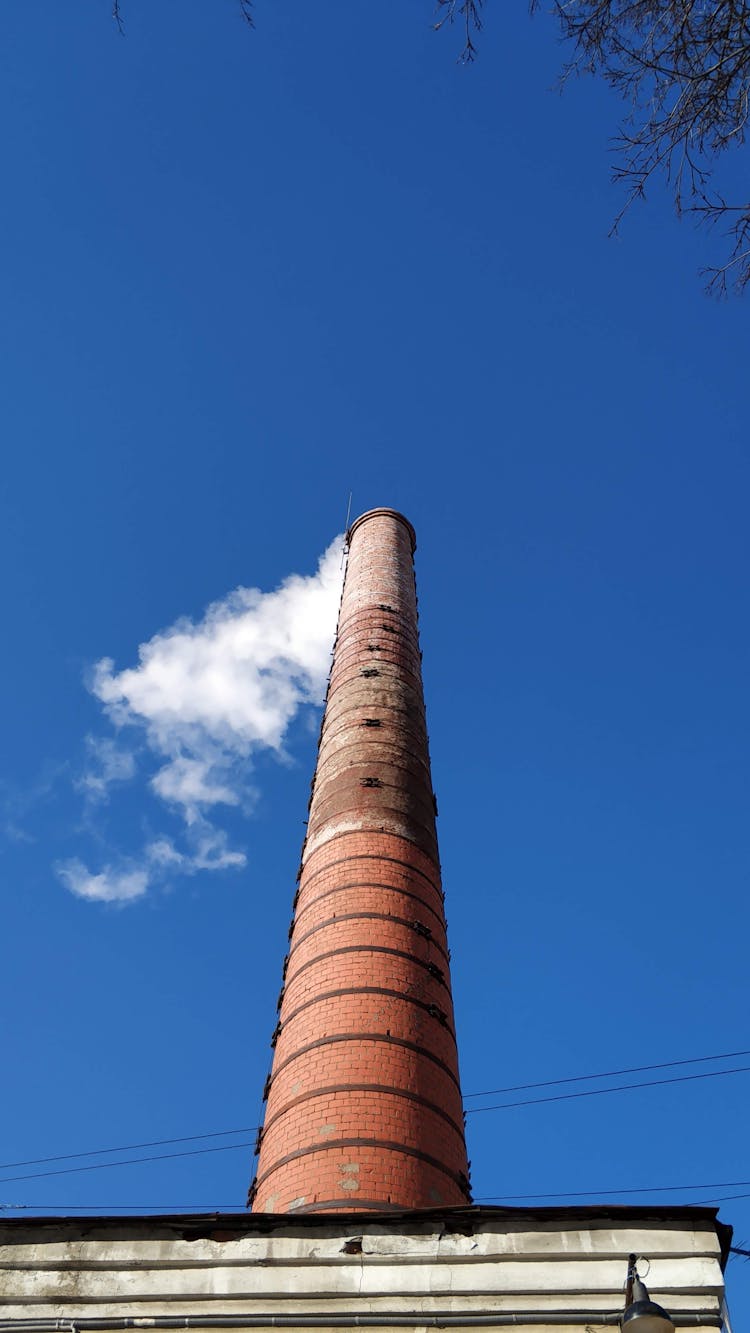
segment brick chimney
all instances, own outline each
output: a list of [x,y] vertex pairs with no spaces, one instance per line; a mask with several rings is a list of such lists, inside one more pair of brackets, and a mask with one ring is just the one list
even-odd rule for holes
[[416,543],[411,523],[394,510],[379,508],[358,517],[348,533],[349,555],[287,957],[256,1179],[250,1191],[255,1212],[383,1211],[462,1205],[470,1201],[446,935],[420,664],[413,554]]

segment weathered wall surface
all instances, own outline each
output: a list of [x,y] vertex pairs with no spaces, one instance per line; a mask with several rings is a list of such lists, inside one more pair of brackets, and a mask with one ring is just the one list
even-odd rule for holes
[[440,1314],[461,1326],[461,1317],[492,1316],[499,1326],[512,1315],[519,1324],[542,1311],[550,1330],[562,1327],[555,1319],[581,1313],[575,1322],[582,1328],[615,1318],[622,1309],[627,1256],[632,1252],[649,1259],[648,1289],[681,1326],[717,1328],[723,1284],[719,1235],[710,1209],[642,1210],[619,1209],[598,1217],[590,1210],[537,1210],[533,1214],[461,1208],[433,1216],[374,1219],[354,1214],[345,1218],[212,1215],[203,1218],[54,1220],[0,1224],[0,1329],[6,1320],[118,1318],[199,1317],[276,1317],[365,1320],[368,1316],[413,1318],[415,1328]]

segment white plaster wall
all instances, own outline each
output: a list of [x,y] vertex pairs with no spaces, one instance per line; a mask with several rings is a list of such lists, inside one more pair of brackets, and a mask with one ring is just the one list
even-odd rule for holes
[[[0,1225],[0,1319],[182,1316],[244,1314],[453,1314],[550,1312],[549,1330],[555,1329],[555,1314],[582,1308],[597,1313],[622,1309],[627,1257],[631,1252],[649,1257],[648,1286],[653,1297],[673,1312],[701,1314],[716,1324],[723,1288],[719,1241],[712,1223],[691,1221],[686,1209],[684,1223],[623,1225],[591,1219],[586,1226],[555,1223],[532,1226],[496,1219],[474,1222],[472,1235],[447,1231],[442,1222],[335,1220],[309,1227],[293,1219],[268,1234],[249,1217],[245,1234],[221,1230],[221,1220],[208,1222],[206,1230],[222,1238],[185,1239],[178,1224],[151,1219],[124,1220],[114,1231],[93,1221],[89,1229],[76,1220],[33,1226]],[[345,1242],[361,1242],[361,1253],[343,1253]]]

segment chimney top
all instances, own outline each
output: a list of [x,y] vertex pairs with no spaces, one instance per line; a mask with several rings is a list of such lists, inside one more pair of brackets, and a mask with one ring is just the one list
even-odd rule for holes
[[412,555],[416,549],[416,536],[414,528],[407,518],[401,512],[389,507],[378,507],[367,511],[354,520],[346,534],[347,544],[351,544],[351,539],[356,529],[369,520],[379,517],[391,517],[401,522],[406,528],[410,536]]

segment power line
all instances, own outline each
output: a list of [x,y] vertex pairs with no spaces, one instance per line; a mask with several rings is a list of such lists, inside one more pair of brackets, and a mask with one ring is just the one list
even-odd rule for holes
[[82,1152],[15,1161],[7,1163],[0,1163],[0,1170],[30,1165],[44,1164],[61,1161],[78,1159],[98,1155],[102,1155],[156,1146],[162,1146],[219,1137],[231,1136],[236,1134],[257,1132],[257,1126],[223,1131],[219,1131],[175,1138],[170,1138],[129,1144]]
[[680,1076],[664,1079],[646,1081],[606,1088],[554,1095],[545,1097],[467,1109],[466,1115],[546,1103],[604,1095],[630,1090],[720,1077],[750,1071],[750,1065],[732,1069]]
[[247,1204],[234,1202],[230,1204],[213,1203],[209,1204],[170,1203],[150,1204],[102,1204],[72,1205],[33,1203],[29,1204],[0,1204],[0,1212],[49,1210],[53,1212],[63,1212],[68,1213],[76,1211],[86,1212],[105,1211],[130,1211],[187,1210],[203,1212],[226,1211],[234,1211],[243,1212],[247,1211]]
[[750,1055],[750,1049],[728,1053],[664,1062],[642,1066],[632,1067],[592,1074],[582,1075],[492,1089],[463,1095],[465,1100],[491,1095],[499,1095],[511,1092],[534,1089],[621,1076],[638,1072],[646,1072],[724,1059],[732,1059]]
[[[514,1202],[585,1198],[595,1198],[600,1200],[609,1196],[619,1196],[639,1194],[659,1194],[669,1192],[688,1192],[694,1190],[740,1187],[750,1185],[750,1181],[713,1182],[666,1186],[601,1188],[587,1191],[556,1192],[494,1196],[476,1196],[475,1203]],[[186,1210],[203,1212],[226,1211],[246,1212],[246,1205],[242,1203],[182,1203],[94,1204],[74,1205],[34,1203],[18,1204],[0,1204],[0,1211],[36,1211],[45,1209],[55,1212],[137,1211]],[[697,1201],[703,1204],[750,1198],[750,1194],[740,1193]],[[737,1253],[750,1253],[738,1249]]]
[[[640,1082],[608,1088],[583,1091],[467,1109],[466,1115],[477,1113],[614,1093],[642,1088],[718,1077],[750,1071],[750,1066]],[[577,1083],[623,1075],[627,1073],[664,1069],[742,1056],[750,1051],[738,1051],[654,1064],[519,1085],[466,1094],[464,1100],[490,1095]],[[37,1165],[136,1150],[142,1148],[198,1141],[244,1133],[257,1133],[260,1126],[249,1127],[134,1143],[95,1150],[29,1159],[0,1164],[0,1170],[29,1165]],[[142,1163],[252,1146],[247,1142],[215,1148],[149,1156],[58,1171],[35,1173],[19,1176],[0,1178],[0,1183],[66,1174],[121,1165]]]
[[750,1199],[750,1194],[741,1193],[739,1194],[724,1195],[697,1201],[698,1205],[704,1205],[725,1202],[723,1201]]
[[[499,1202],[535,1202],[544,1198],[600,1198],[604,1196],[612,1198],[621,1194],[671,1194],[698,1189],[734,1189],[744,1185],[750,1185],[750,1180],[714,1180],[690,1185],[656,1185],[620,1186],[608,1185],[598,1189],[579,1189],[561,1190],[557,1193],[549,1192],[538,1194],[480,1194],[473,1200],[478,1204],[492,1204]],[[0,1204],[0,1209],[50,1208],[55,1212],[82,1212],[86,1209],[119,1209],[193,1208],[201,1212],[212,1212],[219,1209],[245,1209],[245,1204],[216,1204],[211,1204]],[[748,1198],[747,1194],[730,1194],[729,1198]]]
[[152,1155],[139,1158],[129,1158],[118,1161],[93,1164],[81,1167],[59,1169],[51,1171],[8,1177],[0,1177],[0,1183],[3,1183],[79,1173],[100,1169],[185,1157],[191,1157],[243,1148],[248,1148],[254,1146],[249,1141],[232,1145],[166,1154]]
[[651,1194],[656,1193],[750,1186],[750,1180],[729,1182],[713,1182],[698,1184],[663,1186],[615,1188],[605,1188],[587,1191],[489,1196],[478,1197],[474,1202],[513,1201],[597,1197],[613,1195]]

